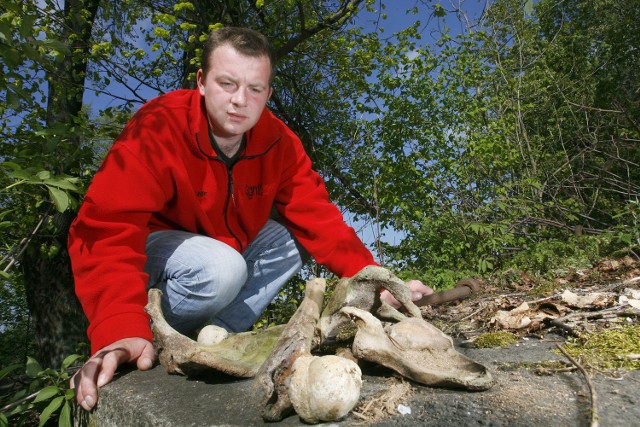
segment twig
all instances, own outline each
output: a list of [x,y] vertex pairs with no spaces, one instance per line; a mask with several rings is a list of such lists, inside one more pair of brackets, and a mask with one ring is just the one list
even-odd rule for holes
[[9,270],[17,261],[22,255],[28,246],[30,242],[35,235],[48,217],[48,214],[44,214],[41,218],[37,225],[31,232],[29,236],[22,239],[18,245],[14,246],[11,252],[18,252],[14,255],[10,253],[0,261],[0,265],[4,263],[6,260],[10,260],[8,264],[2,271],[6,274]]
[[570,362],[578,368],[583,375],[587,383],[590,392],[591,406],[591,418],[590,427],[599,427],[599,418],[597,410],[597,397],[596,393],[595,388],[588,374],[582,365],[575,360],[565,349],[561,344],[556,344],[556,346]]
[[602,289],[602,292],[605,292],[612,291],[620,287],[624,286],[628,286],[637,282],[640,281],[640,276],[637,276],[623,281],[614,283]]
[[559,317],[550,321],[550,324],[554,326],[558,327],[564,330],[574,337],[580,337],[580,334],[567,324],[561,321]]
[[560,294],[559,293],[548,297],[540,298],[535,300],[529,301],[525,301],[526,303],[530,305],[537,304],[551,300],[552,300],[560,296]]
[[482,307],[465,316],[459,319],[455,320],[456,322],[460,322],[472,317],[479,313],[485,309],[485,307]]
[[19,405],[24,402],[36,397],[38,395],[39,391],[37,391],[33,393],[7,405],[1,408],[0,409],[0,413],[3,413],[8,411]]
[[621,283],[624,285],[629,285],[634,284],[640,281],[640,276],[637,276],[626,280]]
[[624,306],[613,306],[615,307],[606,308],[601,310],[589,312],[574,312],[561,317],[557,318],[558,321],[563,322],[570,319],[582,318],[587,319],[597,317],[601,317],[604,315],[609,313],[622,312],[621,314],[626,314],[626,311],[623,311]]

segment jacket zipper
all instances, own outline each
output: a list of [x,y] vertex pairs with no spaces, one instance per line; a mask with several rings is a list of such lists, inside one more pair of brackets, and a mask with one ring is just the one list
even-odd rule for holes
[[220,160],[216,159],[224,164],[222,165],[226,168],[228,177],[228,186],[227,190],[228,192],[225,204],[224,215],[225,224],[228,230],[233,237],[237,242],[240,248],[241,253],[243,252],[244,248],[241,241],[233,231],[229,224],[228,219],[228,211],[230,202],[233,203],[233,207],[237,212],[237,207],[235,199],[234,190],[234,185],[232,173],[233,167],[230,168]]
[[[237,242],[241,252],[245,249],[241,241],[233,231],[229,225],[227,212],[228,210],[230,201],[233,203],[234,209],[237,209],[234,192],[234,188],[232,172],[233,167],[229,168],[223,161],[216,157],[209,155],[202,150],[200,143],[199,133],[195,132],[196,144],[201,154],[210,159],[220,162],[226,168],[228,177],[228,194],[225,202],[224,215],[225,226],[226,226],[231,235]],[[269,151],[281,140],[278,138],[263,152],[255,155],[247,156],[242,156],[237,159],[236,163],[244,159],[251,159],[265,155]]]

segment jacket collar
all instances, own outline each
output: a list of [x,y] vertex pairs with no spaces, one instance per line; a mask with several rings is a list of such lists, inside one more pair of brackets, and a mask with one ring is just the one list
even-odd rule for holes
[[[244,154],[240,157],[255,157],[264,154],[268,151],[281,139],[284,132],[284,125],[265,107],[258,121],[254,127],[247,132],[246,137],[246,144]],[[203,97],[197,89],[194,89],[191,99],[189,111],[189,126],[191,133],[189,140],[192,151],[199,157],[217,158],[218,156],[213,148],[209,138],[208,123],[204,101]]]

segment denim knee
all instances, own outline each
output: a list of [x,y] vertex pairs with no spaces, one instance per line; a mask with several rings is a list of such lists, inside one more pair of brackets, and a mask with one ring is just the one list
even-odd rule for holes
[[207,286],[207,290],[206,295],[210,296],[209,301],[208,311],[214,314],[216,313],[233,301],[244,285],[248,278],[247,263],[241,254],[231,249],[230,253],[226,253],[223,260],[214,256],[203,257],[199,277],[200,281]]
[[150,275],[149,286],[158,288],[163,291],[162,309],[169,324],[182,333],[196,328],[207,322],[220,311],[230,304],[238,294],[247,280],[247,265],[242,255],[229,246],[221,242],[207,237],[179,231],[161,231],[151,234],[147,244],[147,262],[145,269]]

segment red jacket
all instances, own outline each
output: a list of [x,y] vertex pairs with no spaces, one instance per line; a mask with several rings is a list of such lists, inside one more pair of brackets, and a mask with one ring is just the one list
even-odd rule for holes
[[274,205],[297,239],[316,260],[339,276],[351,276],[367,265],[375,264],[373,258],[352,229],[344,223],[341,213],[330,201],[321,177],[314,171],[298,137],[282,122],[266,109],[256,125],[246,136],[246,147],[241,157],[231,170],[218,158],[210,143],[203,100],[197,90],[180,90],[159,97],[146,104],[133,117],[114,144],[94,178],[69,235],[69,247],[77,293],[90,323],[88,333],[93,352],[121,338],[132,337],[152,338],[148,318],[143,308],[147,301],[146,288],[148,277],[144,272],[146,239],[150,232],[165,229],[178,229],[209,236],[224,242],[242,253],[266,223]]

